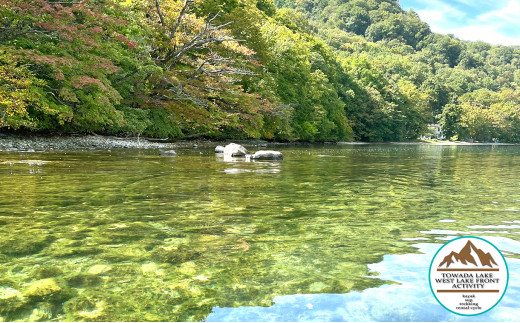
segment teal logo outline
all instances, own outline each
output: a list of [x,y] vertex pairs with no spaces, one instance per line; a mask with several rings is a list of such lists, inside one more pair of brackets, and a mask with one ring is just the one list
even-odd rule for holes
[[[433,295],[439,304],[448,311],[457,315],[464,316],[472,316],[481,315],[489,311],[498,305],[504,296],[507,290],[509,282],[509,276],[510,278],[508,266],[505,258],[499,249],[493,244],[487,240],[479,237],[473,236],[463,236],[451,240],[442,245],[437,251],[433,257],[429,267],[428,280],[430,289]],[[479,313],[473,314],[464,314],[458,313],[449,309],[438,299],[433,290],[431,282],[431,270],[434,261],[438,253],[446,246],[452,242],[460,239],[464,239],[468,239],[472,238],[481,240],[486,242],[495,248],[502,258],[506,267],[507,279],[505,287],[501,297],[494,305],[485,311]]]

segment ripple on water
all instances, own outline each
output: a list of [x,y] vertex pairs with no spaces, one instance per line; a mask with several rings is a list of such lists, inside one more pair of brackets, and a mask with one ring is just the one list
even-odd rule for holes
[[[436,147],[425,145],[380,145],[350,146],[281,147],[286,158],[283,162],[248,163],[238,160],[224,163],[212,154],[201,155],[196,151],[181,149],[174,162],[140,150],[59,153],[45,152],[30,157],[47,163],[43,166],[27,163],[29,156],[0,151],[0,160],[14,163],[0,165],[0,184],[0,287],[6,297],[21,301],[6,309],[0,306],[0,320],[95,321],[196,321],[225,319],[232,320],[451,320],[434,304],[429,307],[432,297],[423,288],[425,264],[436,245],[422,242],[443,242],[462,235],[473,234],[493,238],[508,255],[515,271],[519,237],[514,226],[520,222],[511,202],[520,198],[518,186],[520,170],[519,147],[501,147],[491,151],[484,147]],[[41,280],[53,282],[65,292],[47,302],[23,296],[26,289]],[[520,299],[512,286],[512,296],[503,301],[506,309],[512,308],[511,315],[518,315],[513,299]],[[510,319],[506,311],[499,310],[487,320]],[[475,225],[507,227],[469,229]]]
[[471,226],[467,226],[467,228],[472,229],[516,229],[520,228],[520,225],[473,225]]

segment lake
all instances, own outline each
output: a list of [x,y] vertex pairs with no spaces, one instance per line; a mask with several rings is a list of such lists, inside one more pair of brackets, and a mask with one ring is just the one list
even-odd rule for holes
[[[47,321],[515,321],[520,317],[520,146],[447,146],[403,145],[340,145],[276,146],[286,160],[274,162],[224,161],[213,153],[213,148],[177,149],[179,157],[161,157],[156,150],[113,149],[109,151],[45,152],[38,153],[0,152],[0,320]],[[441,307],[430,292],[428,281],[429,264],[438,248],[452,238],[466,235],[482,237],[497,245],[506,258],[511,273],[507,294],[497,306],[485,314],[474,317],[457,316]]]

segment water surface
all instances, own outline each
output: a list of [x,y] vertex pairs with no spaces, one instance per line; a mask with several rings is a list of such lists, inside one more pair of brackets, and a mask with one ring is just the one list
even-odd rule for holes
[[509,288],[502,302],[490,312],[467,320],[514,320],[519,317],[520,274],[520,146],[357,145],[276,147],[284,153],[285,160],[277,162],[222,161],[209,148],[178,150],[179,157],[161,157],[156,150],[119,150],[92,152],[0,152],[0,320],[115,321],[400,321],[463,320],[467,319],[450,313],[436,303],[428,287],[428,266],[435,251],[449,239],[464,235],[482,236],[497,245],[507,258],[511,274]]

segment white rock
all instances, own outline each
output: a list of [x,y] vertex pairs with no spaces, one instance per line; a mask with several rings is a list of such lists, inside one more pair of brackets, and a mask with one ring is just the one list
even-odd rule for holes
[[224,157],[242,157],[249,153],[248,152],[247,149],[240,145],[234,143],[230,143],[224,147]]

